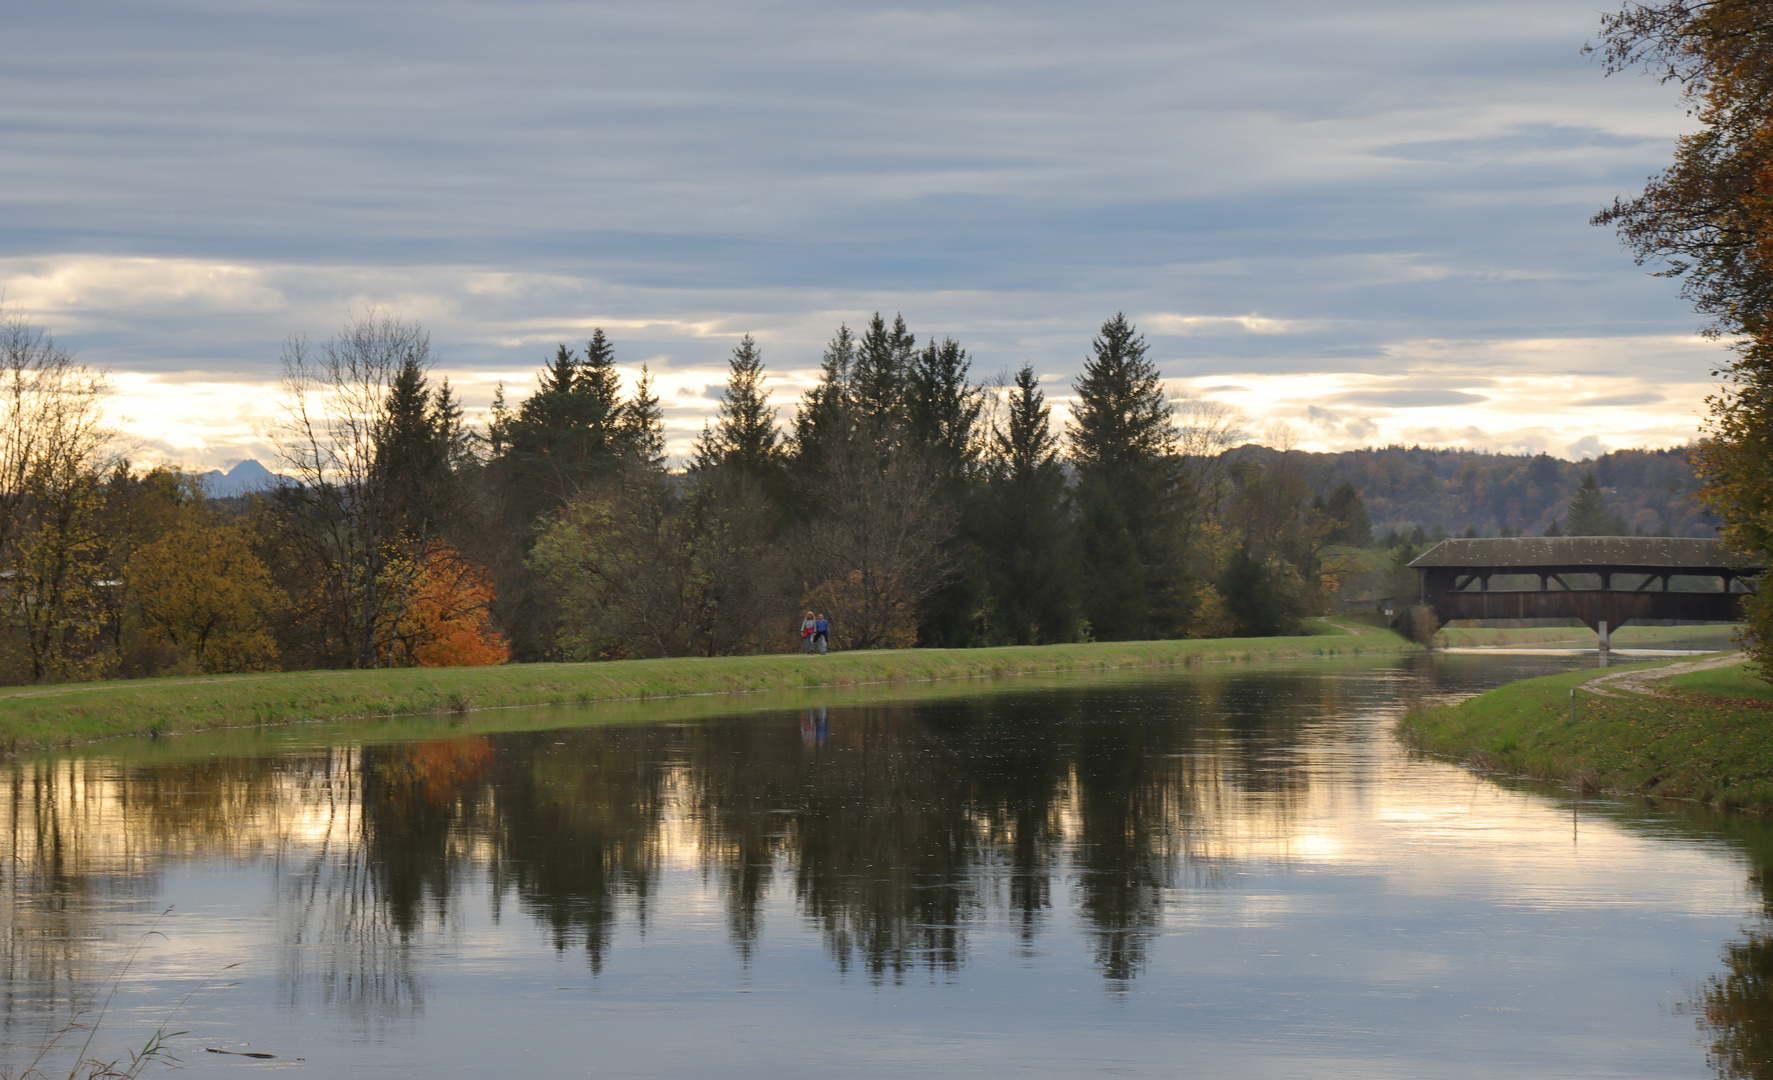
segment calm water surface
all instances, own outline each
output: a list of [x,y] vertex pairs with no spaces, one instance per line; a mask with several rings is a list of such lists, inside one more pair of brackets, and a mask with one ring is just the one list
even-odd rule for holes
[[[276,735],[191,738],[13,763],[0,776],[8,900],[4,1037],[13,1064],[103,988],[137,946],[93,1045],[114,1054],[150,1033],[181,1000],[173,1043],[193,1074],[286,1068],[326,1076],[834,1077],[919,1075],[1300,1077],[1763,1076],[1773,1038],[1773,946],[1765,935],[1762,868],[1773,860],[1773,834],[1757,821],[1601,801],[1490,781],[1399,749],[1389,727],[1405,699],[1473,690],[1585,662],[1591,657],[1462,655],[1270,665],[1028,683],[875,705],[831,704],[642,725],[564,708],[511,719],[505,734],[433,729],[406,742]],[[271,1061],[205,1053],[205,1047],[277,1054]]]

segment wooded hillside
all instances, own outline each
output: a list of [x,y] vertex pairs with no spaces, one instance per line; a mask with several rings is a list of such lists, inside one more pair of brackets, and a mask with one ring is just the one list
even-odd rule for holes
[[[1331,453],[1291,452],[1289,456],[1311,490],[1327,495],[1346,481],[1363,497],[1376,537],[1393,532],[1408,535],[1419,527],[1425,534],[1538,535],[1563,516],[1587,474],[1592,470],[1610,508],[1631,531],[1685,537],[1716,537],[1716,519],[1694,498],[1698,485],[1688,448],[1618,450],[1588,462],[1571,462],[1545,455],[1512,455],[1456,450],[1396,446]],[[1275,450],[1247,445],[1230,453],[1264,462],[1279,455]]]

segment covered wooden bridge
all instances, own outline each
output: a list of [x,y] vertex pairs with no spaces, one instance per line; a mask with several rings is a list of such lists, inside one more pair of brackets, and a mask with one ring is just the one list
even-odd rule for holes
[[1723,547],[1718,541],[1701,539],[1612,537],[1450,539],[1440,543],[1409,564],[1419,572],[1422,602],[1432,607],[1441,621],[1577,618],[1599,634],[1602,649],[1608,647],[1609,631],[1633,619],[1704,622],[1733,622],[1741,619],[1741,597],[1755,591],[1763,566]]

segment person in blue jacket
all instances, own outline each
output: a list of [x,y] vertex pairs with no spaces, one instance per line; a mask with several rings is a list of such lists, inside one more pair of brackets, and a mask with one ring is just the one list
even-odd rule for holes
[[818,652],[822,655],[826,653],[829,639],[829,623],[825,615],[819,613],[815,622],[815,636],[818,646]]

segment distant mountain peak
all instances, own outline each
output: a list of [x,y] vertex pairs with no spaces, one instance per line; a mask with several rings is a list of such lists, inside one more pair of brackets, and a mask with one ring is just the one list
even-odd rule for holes
[[197,478],[202,485],[205,492],[212,497],[228,497],[266,490],[276,486],[284,477],[267,469],[255,459],[249,458],[235,463],[228,471],[214,470],[199,474]]

